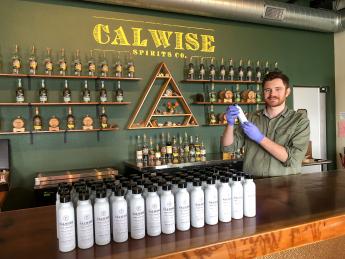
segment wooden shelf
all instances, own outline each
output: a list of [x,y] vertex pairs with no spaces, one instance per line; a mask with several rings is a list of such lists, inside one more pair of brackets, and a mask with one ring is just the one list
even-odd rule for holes
[[223,102],[194,102],[191,104],[196,105],[230,105],[234,104],[245,105],[253,105],[260,104],[258,105],[265,104],[265,102],[254,103],[242,102],[225,103]]
[[165,99],[181,99],[184,97],[180,96],[163,96],[160,98]]
[[36,131],[15,132],[0,132],[0,135],[9,135],[32,134],[42,134],[59,133],[78,132],[92,132],[111,131],[116,131],[120,129],[117,127],[112,127],[114,128],[110,128],[102,129],[98,128],[90,130],[74,129],[76,130],[67,130],[51,131],[46,130]]
[[117,80],[121,81],[119,80],[124,81],[138,81],[143,79],[141,78],[135,78],[119,77],[97,77],[97,79],[102,80]]
[[0,103],[0,106],[28,106],[31,104],[29,103]]
[[206,124],[202,126],[213,126],[211,127],[216,126],[227,126],[227,124]]
[[0,132],[0,135],[16,135],[27,134],[31,133],[28,131],[24,131],[26,132]]
[[195,127],[199,127],[199,125],[179,125],[177,126],[169,126],[153,127],[134,127],[134,126],[128,129],[131,129],[129,130],[142,129],[160,129],[175,128],[182,128]]
[[29,75],[25,74],[12,74],[2,73],[1,75],[0,73],[0,77],[26,77]]
[[71,102],[69,103],[0,103],[0,106],[64,106],[83,105],[128,105],[132,103],[130,102],[90,102],[86,103],[82,102]]
[[259,81],[248,81],[230,80],[197,80],[199,79],[193,80],[188,79],[180,81],[183,83],[219,83],[236,84],[260,84],[263,82]]
[[97,104],[102,105],[128,105],[132,103],[130,102],[100,102]]
[[190,116],[193,114],[153,114],[152,117],[171,117],[186,116]]
[[50,79],[48,78],[57,79],[86,79],[84,80],[91,79],[97,79],[97,76],[88,76],[66,75],[28,75],[29,78],[39,78]]
[[171,78],[171,76],[157,76],[156,79],[164,79]]

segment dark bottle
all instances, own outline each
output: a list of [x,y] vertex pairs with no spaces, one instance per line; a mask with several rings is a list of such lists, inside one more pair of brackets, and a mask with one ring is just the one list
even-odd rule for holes
[[145,162],[147,162],[149,158],[149,148],[147,142],[146,134],[144,134],[143,137],[143,148],[142,146],[143,160]]
[[33,118],[33,129],[36,131],[41,131],[43,129],[42,120],[42,119],[39,113],[39,109],[37,106],[35,109],[35,116]]
[[215,67],[213,63],[214,61],[212,57],[211,59],[211,63],[209,67],[209,80],[214,80],[215,78],[215,76],[216,72]]
[[200,80],[204,80],[205,78],[205,67],[203,63],[203,58],[201,58],[201,62],[199,66],[199,78]]
[[99,120],[100,120],[100,128],[102,129],[109,128],[108,116],[107,116],[105,112],[105,108],[103,105],[102,110]]
[[230,80],[234,80],[235,72],[234,68],[233,61],[231,58],[229,61],[229,69],[228,76],[229,74],[228,79]]
[[23,103],[25,100],[24,91],[22,85],[22,81],[20,80],[23,80],[19,78],[18,81],[16,92],[16,102],[19,103]]
[[164,131],[161,136],[161,146],[160,148],[161,152],[161,156],[164,160],[165,159],[167,152],[167,147],[166,145]]
[[45,103],[48,102],[48,91],[45,85],[45,82],[43,78],[41,81],[41,87],[39,91],[39,99],[41,103]]
[[71,130],[75,129],[75,118],[72,113],[72,109],[70,106],[68,109],[68,114],[66,119],[67,121],[67,130]]
[[249,59],[248,62],[246,72],[246,80],[248,81],[252,81],[252,73],[253,75],[252,71],[251,62]]
[[123,102],[124,94],[122,89],[121,88],[120,81],[118,81],[118,88],[117,88],[115,93],[116,101],[119,102]]
[[134,78],[135,68],[134,62],[131,54],[129,54],[129,59],[127,65],[127,77],[130,78]]
[[187,78],[188,79],[193,80],[194,78],[194,71],[195,73],[194,64],[192,62],[192,58],[190,58],[190,61],[188,65]]
[[166,158],[168,159],[172,159],[172,144],[169,132],[167,135],[166,148]]
[[222,58],[221,61],[220,69],[219,74],[219,79],[221,80],[225,80],[226,70],[224,63],[224,58]]
[[238,71],[238,79],[239,81],[243,81],[244,72],[242,63],[242,59],[241,59],[239,64]]
[[106,102],[108,101],[107,96],[107,90],[105,88],[104,81],[101,81],[100,97],[100,102]]
[[172,154],[173,158],[178,158],[179,154],[179,148],[177,144],[177,140],[175,136],[173,136],[172,145]]
[[71,91],[68,85],[68,81],[66,79],[65,82],[63,92],[63,99],[64,103],[68,103],[71,102]]

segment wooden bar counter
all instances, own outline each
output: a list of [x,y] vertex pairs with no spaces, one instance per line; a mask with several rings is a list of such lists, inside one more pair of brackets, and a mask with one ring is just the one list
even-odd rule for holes
[[226,258],[250,258],[275,252],[302,245],[345,235],[345,171],[330,171],[321,173],[291,176],[257,180],[257,216],[253,218],[244,218],[240,220],[234,220],[230,223],[220,223],[214,226],[208,226],[183,232],[178,231],[170,235],[161,235],[157,237],[147,237],[141,240],[130,240],[121,244],[114,243],[104,246],[95,246],[86,250],[77,249],[68,253],[62,253],[58,251],[58,243],[56,237],[55,206],[41,207],[0,213],[0,259],[13,258],[122,258],[166,257],[175,258],[199,257]]

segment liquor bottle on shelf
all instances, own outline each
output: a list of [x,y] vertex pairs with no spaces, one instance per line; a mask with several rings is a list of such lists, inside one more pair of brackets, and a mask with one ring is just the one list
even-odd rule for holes
[[149,161],[153,161],[155,158],[155,152],[153,143],[153,139],[151,136],[149,139],[149,152],[148,150],[149,156]]
[[172,159],[172,144],[170,136],[170,135],[169,131],[167,134],[166,149],[166,158],[168,159]]
[[116,58],[114,69],[115,67],[115,77],[122,77],[123,68],[121,62],[119,55],[118,53],[117,58],[117,60]]
[[274,67],[274,72],[280,72],[280,69],[278,67],[278,62],[275,62]]
[[103,61],[102,61],[100,66],[101,74],[102,77],[107,77],[109,72],[109,67],[108,62],[106,58],[105,51],[103,53]]
[[177,144],[177,140],[175,136],[173,136],[172,145],[172,154],[173,158],[175,158],[179,157],[179,148]]
[[36,131],[40,131],[44,128],[43,127],[42,119],[39,113],[39,109],[37,106],[35,109],[35,116],[33,118],[33,129]]
[[267,60],[265,64],[264,74],[267,75],[270,71],[269,64]]
[[260,85],[258,83],[256,86],[256,102],[258,103],[262,102],[262,94],[260,89]]
[[124,94],[122,89],[121,88],[120,81],[118,81],[118,88],[117,88],[115,93],[116,101],[119,102],[123,102]]
[[102,110],[101,114],[99,118],[100,124],[100,128],[102,129],[109,128],[108,116],[106,115],[105,108],[106,107],[102,106]]
[[164,131],[161,135],[161,144],[160,149],[161,153],[161,157],[164,159],[166,158],[167,150],[165,139]]
[[200,80],[204,80],[205,74],[205,67],[203,63],[203,58],[201,58],[201,61],[199,67],[199,78]]
[[155,156],[155,160],[160,160],[161,158],[161,153],[160,148],[158,142],[156,145]]
[[93,52],[94,51],[90,50],[90,57],[88,63],[88,75],[91,76],[95,76],[96,67],[94,58],[93,57]]
[[18,80],[16,92],[16,102],[19,103],[23,103],[25,100],[24,90],[22,86],[22,80],[20,77]]
[[68,85],[68,81],[66,79],[65,82],[63,92],[63,99],[64,103],[68,103],[71,102],[71,91]]
[[219,72],[220,74],[219,79],[221,80],[225,80],[226,70],[224,63],[224,58],[221,59],[220,72]]
[[48,91],[45,85],[45,81],[43,78],[41,81],[41,87],[39,91],[39,99],[41,103],[45,103],[48,102]]
[[82,92],[82,96],[83,102],[87,102],[86,103],[91,101],[91,94],[89,89],[88,88],[88,84],[86,79],[84,82],[84,88]]
[[239,84],[236,84],[235,98],[235,102],[238,103],[241,101],[240,87]]
[[72,107],[68,107],[68,114],[66,119],[67,123],[67,130],[71,130],[75,129],[76,121],[75,123],[75,118],[72,113]]
[[214,112],[214,108],[212,104],[210,108],[209,119],[209,124],[212,125],[216,124],[217,122],[216,116]]
[[191,157],[195,157],[195,147],[193,141],[193,136],[191,135],[188,137],[190,138],[189,143],[189,156]]
[[184,157],[184,150],[183,139],[181,135],[179,137],[179,144],[178,149],[179,149],[178,153],[179,151],[179,156],[180,158]]
[[206,149],[204,145],[203,141],[201,142],[200,151],[200,156],[202,157],[206,157]]
[[37,59],[36,54],[35,47],[33,44],[31,54],[29,58],[29,74],[32,75],[36,75],[37,68],[38,62],[37,64]]
[[127,65],[127,77],[130,78],[134,78],[135,68],[134,62],[131,54],[129,52],[129,57]]
[[51,49],[49,48],[45,49],[47,50],[47,55],[44,61],[44,65],[45,73],[46,75],[51,76],[52,74],[53,69],[53,65],[51,57]]
[[148,159],[149,157],[149,147],[148,147],[146,134],[144,134],[143,137],[143,145],[142,149],[143,157],[143,161],[146,162],[150,159]]
[[233,81],[234,80],[235,72],[234,68],[233,61],[231,58],[229,61],[229,66],[228,79]]
[[244,72],[242,62],[243,62],[241,58],[238,69],[238,79],[239,81],[243,81]]
[[101,81],[100,97],[100,102],[106,102],[108,101],[107,94],[107,89],[106,91],[104,81]]
[[63,47],[61,50],[61,54],[58,64],[59,62],[59,74],[63,76],[67,75],[66,74],[67,68],[67,63],[65,59],[65,51]]
[[199,136],[196,136],[195,139],[195,144],[194,142],[195,149],[195,153],[196,157],[200,157],[201,153],[201,148],[200,150],[201,146],[199,140]]
[[248,60],[246,72],[246,80],[248,81],[252,81],[252,73],[253,75],[252,71],[251,62],[252,61]]
[[187,79],[192,80],[194,80],[194,72],[195,72],[194,68],[194,64],[192,62],[192,58],[190,58],[190,61],[188,65],[187,78]]
[[189,151],[189,149],[188,136],[186,132],[185,133],[183,146],[184,148],[184,155],[185,157],[189,156],[190,149]]
[[73,62],[74,71],[74,75],[79,76],[81,76],[82,68],[82,66],[79,55],[79,49],[77,49],[75,57],[75,60]]
[[213,102],[217,102],[217,92],[215,90],[215,86],[213,82],[211,84],[211,89],[209,93],[209,101],[213,103]]
[[12,70],[14,74],[19,74],[21,67],[21,59],[20,57],[18,45],[15,45],[15,49],[14,53],[12,57]]
[[142,147],[141,138],[139,134],[137,137],[136,157],[136,161],[138,162],[142,162],[143,158],[143,151]]
[[211,63],[209,67],[209,80],[214,80],[215,78],[216,71],[215,68],[214,63],[213,65],[214,60],[215,59],[211,58]]
[[256,73],[255,77],[257,82],[261,82],[262,76],[261,72],[260,61],[257,61],[256,68]]

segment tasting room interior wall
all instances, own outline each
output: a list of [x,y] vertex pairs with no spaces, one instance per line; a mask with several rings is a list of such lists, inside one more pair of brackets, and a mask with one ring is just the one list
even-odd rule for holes
[[[214,56],[219,60],[223,57],[227,59],[232,57],[237,65],[240,58],[264,61],[279,61],[279,67],[289,75],[292,85],[319,86],[327,86],[329,90],[327,97],[327,128],[328,158],[334,160],[335,141],[334,90],[334,61],[333,34],[289,29],[192,16],[122,7],[74,1],[5,0],[0,2],[0,29],[1,33],[0,50],[2,69],[1,73],[9,73],[10,63],[15,44],[19,45],[24,67],[26,66],[31,46],[35,45],[41,68],[47,46],[52,48],[54,63],[56,65],[58,49],[64,48],[70,65],[76,49],[80,49],[82,61],[85,65],[90,49],[107,49],[118,50],[116,46],[100,46],[93,40],[92,31],[95,24],[100,22],[109,24],[111,30],[115,29],[114,20],[98,20],[92,16],[188,26],[198,28],[209,28],[214,29],[216,53],[207,53],[203,56]],[[185,59],[144,56],[134,56],[137,76],[144,79],[137,82],[122,82],[121,85],[124,90],[125,100],[133,102],[126,106],[107,106],[106,110],[111,122],[119,124],[120,130],[113,132],[100,132],[99,141],[96,133],[75,133],[67,135],[67,143],[64,143],[63,134],[37,134],[33,136],[33,144],[30,143],[30,135],[1,135],[1,138],[8,138],[11,142],[12,167],[11,178],[11,190],[4,209],[15,209],[33,206],[33,192],[34,178],[37,172],[112,166],[123,171],[123,160],[134,159],[135,136],[145,133],[149,136],[157,136],[163,130],[126,130],[128,120],[153,72],[158,63],[164,61],[172,73],[184,96],[191,103],[191,95],[204,92],[201,84],[182,84]],[[176,129],[168,130],[172,135],[187,132],[188,134],[199,135],[206,145],[208,153],[215,153],[220,151],[219,143],[223,128],[201,126],[196,128]],[[23,115],[29,125],[29,107],[0,107],[1,130],[10,130],[12,120],[18,115]],[[16,78],[1,78],[0,102],[10,102],[15,100]],[[66,116],[67,107],[40,107],[45,125],[51,116],[55,115],[62,119]],[[46,81],[50,98],[57,100],[63,86],[63,80],[51,79]],[[95,118],[96,108],[92,106],[74,106],[73,111],[79,122],[82,115],[89,114]],[[161,28],[166,30],[202,33],[198,30],[150,24],[133,24],[147,28]],[[192,111],[201,125],[205,124],[205,112],[203,106],[191,105]],[[83,81],[74,79],[69,81],[73,93],[71,98],[80,98],[79,94]],[[31,90],[38,90],[41,80],[31,79]],[[115,86],[116,81],[107,81],[106,86],[109,90]],[[221,113],[227,107],[218,106],[215,113]],[[132,24],[123,21],[116,23],[126,27]],[[28,89],[28,79],[23,79],[24,89]],[[94,90],[95,82],[89,80],[90,88]],[[217,85],[215,90],[221,90],[226,85]],[[291,98],[288,105],[292,107]],[[201,51],[194,54],[201,55]],[[38,92],[29,92],[33,95]],[[123,47],[119,50],[127,50]]]

